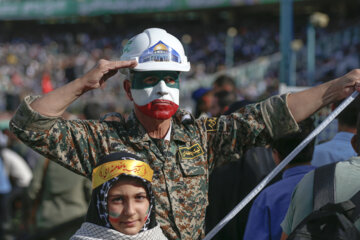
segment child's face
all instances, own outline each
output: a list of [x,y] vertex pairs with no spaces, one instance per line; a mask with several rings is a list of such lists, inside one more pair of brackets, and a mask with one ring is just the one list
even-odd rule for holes
[[134,235],[138,233],[141,229],[145,223],[150,203],[145,189],[141,183],[134,180],[120,180],[109,190],[108,201],[109,221],[114,229],[118,231],[127,235]]

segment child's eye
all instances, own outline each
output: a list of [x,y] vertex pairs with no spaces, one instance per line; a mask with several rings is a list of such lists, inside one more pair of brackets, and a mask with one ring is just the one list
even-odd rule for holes
[[138,200],[142,200],[146,199],[146,196],[140,195],[138,196],[136,196],[137,201]]
[[113,197],[115,198],[111,198],[110,201],[116,203],[122,202],[123,200],[123,198],[121,197]]

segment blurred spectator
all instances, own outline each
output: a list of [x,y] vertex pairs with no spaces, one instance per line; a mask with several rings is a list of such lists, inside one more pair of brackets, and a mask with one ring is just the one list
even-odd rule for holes
[[26,220],[27,216],[28,201],[26,199],[26,190],[29,185],[31,180],[33,176],[31,169],[23,158],[15,152],[7,147],[7,136],[0,132],[0,156],[3,161],[4,168],[13,188],[9,194],[8,200],[9,199],[8,206],[6,210],[8,216],[10,220],[8,223],[9,228],[14,229],[20,226],[13,226],[12,220],[18,219],[22,223]]
[[211,90],[207,88],[200,88],[193,92],[192,96],[193,100],[195,100],[196,103],[195,108],[195,112],[194,114],[195,118],[203,117],[207,117],[210,115],[208,115],[211,105],[213,94]]
[[8,112],[15,112],[15,111],[20,103],[20,99],[18,95],[16,94],[6,93],[5,95],[6,109],[4,109]]
[[[67,240],[79,229],[85,217],[91,196],[91,184],[90,180],[82,176],[76,174],[68,170],[54,162],[52,162],[47,159],[39,160],[34,171],[34,177],[28,190],[28,194],[32,202],[32,206],[31,210],[32,216],[30,220],[31,227],[33,233],[30,238],[35,240],[42,239],[46,239]],[[67,222],[73,222],[70,226],[66,225]],[[56,228],[61,225],[65,226],[62,228]]]
[[39,157],[40,159],[40,154],[39,154],[27,146],[23,143],[11,132],[9,131],[8,126],[8,124],[4,130],[3,128],[3,132],[7,139],[6,138],[7,144],[7,148],[11,149],[12,150],[22,157],[26,162],[29,167],[33,170],[35,166],[38,159]]
[[[339,120],[335,119],[329,123],[324,130],[319,133],[316,138],[316,144],[320,144],[326,142],[330,140],[335,136],[338,131],[338,121]],[[333,105],[331,103],[330,105],[323,108],[316,112],[315,117],[315,126],[318,126],[323,121],[327,118],[332,111],[331,109]]]
[[[360,115],[357,116],[357,131],[351,140],[352,145],[358,156],[352,157],[345,161],[335,162],[335,169],[333,177],[333,184],[335,184],[334,190],[334,202],[339,203],[349,199],[360,190],[360,143],[359,139],[360,129]],[[293,191],[291,202],[285,217],[281,225],[283,232],[281,239],[286,240],[288,236],[314,209],[314,170],[306,174]],[[359,232],[360,230],[360,219],[353,218],[356,219],[355,226]],[[329,191],[329,189],[324,188],[323,192]]]
[[8,224],[9,220],[10,220],[8,214],[7,216],[8,210],[9,196],[11,189],[11,185],[6,172],[3,165],[3,161],[0,155],[0,238],[1,240],[5,239],[5,232],[6,224]]
[[211,106],[209,111],[212,117],[219,117],[219,116],[224,114],[225,112],[229,110],[230,105],[236,101],[237,97],[235,92],[230,92],[226,90],[220,90],[222,91],[215,92],[213,97],[212,100]]
[[230,92],[235,92],[236,94],[236,86],[235,82],[233,78],[227,75],[221,75],[217,77],[213,83],[213,89],[214,93],[224,90]]
[[1,154],[4,162],[4,166],[7,173],[8,173],[11,180],[13,186],[15,186],[19,188],[24,188],[28,187],[32,178],[32,173],[30,168],[22,157],[18,154],[12,150],[7,148],[2,148],[1,150]]
[[53,90],[52,82],[51,81],[51,77],[49,73],[45,71],[42,76],[41,84],[42,86],[42,93],[45,94]]
[[99,120],[103,111],[102,107],[99,103],[93,102],[92,102],[85,104],[85,105],[83,109],[83,114],[85,119],[92,120]]
[[0,132],[0,156],[2,157],[5,169],[8,174],[14,188],[14,186],[21,188],[25,188],[29,185],[32,178],[32,174],[31,170],[25,160],[18,154],[12,150],[8,148],[7,147],[7,136]]
[[[253,147],[246,151],[240,160],[237,154],[228,156],[233,162],[217,166],[210,175],[209,182],[209,190],[208,194],[209,204],[206,211],[206,231],[207,233],[219,223],[241,200],[245,198],[250,191],[276,166],[272,156],[271,149],[267,147]],[[213,238],[214,240],[233,239],[242,239],[251,205],[251,202],[238,214]],[[245,106],[251,102],[243,100],[244,101],[235,102],[232,111],[228,110],[227,114],[234,112]],[[274,178],[273,183],[279,179],[279,175]]]
[[[332,163],[334,162],[346,160],[353,156],[356,156],[356,153],[352,147],[350,141],[353,136],[356,132],[356,123],[358,114],[360,111],[360,98],[358,97],[337,116],[338,123],[338,131],[334,137],[330,141],[317,145],[315,149],[313,157],[312,164],[317,167]],[[333,104],[332,107],[333,111],[341,102],[340,100],[337,104]]]
[[74,58],[71,57],[69,58],[64,62],[66,63],[65,68],[65,76],[66,82],[70,82],[74,80],[75,80],[76,76],[74,62],[75,61]]
[[[115,32],[101,27],[101,34],[97,34],[100,26],[95,26],[88,22],[87,26],[74,24],[68,25],[64,24],[62,29],[53,30],[55,25],[39,24],[34,23],[31,32],[17,27],[3,29],[8,31],[0,35],[0,100],[5,93],[22,95],[30,93],[41,94],[42,90],[41,80],[44,70],[48,71],[54,88],[72,80],[82,75],[95,65],[96,61],[101,58],[110,59],[117,59],[125,41],[140,27],[129,27],[128,31]],[[321,29],[321,36],[317,42],[317,64],[316,81],[322,81],[325,74],[331,70],[338,76],[353,67],[358,65],[359,54],[359,39],[358,34],[359,18],[335,21],[325,29]],[[188,44],[192,69],[190,73],[183,76],[184,84],[187,79],[200,79],[219,70],[220,66],[224,66],[225,60],[225,53],[226,30],[229,26],[225,23],[206,25],[199,32],[199,25],[184,21],[181,26],[165,26],[179,38],[185,33],[191,35],[192,41]],[[235,68],[264,56],[268,56],[279,52],[278,44],[279,35],[276,23],[262,19],[243,19],[232,26],[237,28],[239,33],[234,39]],[[251,85],[248,79],[244,82],[242,75],[250,75],[258,70],[256,67],[253,71],[242,72],[230,71],[237,74],[235,83],[240,84],[246,93],[241,92],[242,96],[256,97],[264,91],[272,93],[272,89],[266,90],[267,86],[258,87],[245,85]],[[100,92],[96,93],[105,103],[125,100],[126,96],[118,91],[122,81],[108,81],[108,87],[112,91]],[[306,63],[301,59],[306,59],[306,48],[302,48],[298,53],[297,80],[297,85],[306,85]],[[258,84],[271,86],[278,81],[278,77],[274,76],[278,70],[278,62],[275,62],[275,67],[267,69],[266,74],[274,77],[264,79]],[[305,38],[304,23],[296,28],[298,38]],[[82,97],[83,102],[87,101],[93,94]],[[0,101],[0,110],[4,109],[3,103]],[[188,98],[190,94],[184,94],[183,98]],[[259,65],[259,72],[263,71]],[[259,100],[257,97],[250,100]],[[332,76],[325,79],[333,79]]]
[[232,113],[233,112],[234,112],[247,105],[250,104],[254,103],[255,102],[251,101],[245,99],[243,100],[236,101],[231,104],[230,105],[228,109],[224,114],[227,115]]
[[[91,197],[91,181],[84,177],[76,174],[56,163],[42,157],[40,157],[36,164],[34,171],[34,177],[28,189],[28,196],[31,201],[31,211],[29,221],[31,235],[28,239],[38,240],[43,239],[68,240],[80,227],[84,220]],[[75,117],[67,113],[62,116],[67,119]]]
[[[280,224],[286,213],[291,200],[291,194],[297,183],[301,180],[303,176],[314,168],[310,164],[314,149],[314,144],[315,140],[313,140],[289,163],[284,172],[281,180],[264,189],[256,198],[251,208],[245,231],[244,240],[261,240],[280,239],[282,231]],[[314,129],[314,121],[310,118],[309,118],[299,123],[301,131],[297,133],[291,134],[274,141],[272,145],[274,159],[277,165],[288,156]]]

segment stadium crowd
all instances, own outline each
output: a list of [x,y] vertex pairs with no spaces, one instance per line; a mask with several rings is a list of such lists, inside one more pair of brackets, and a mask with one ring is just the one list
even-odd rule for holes
[[[42,88],[60,86],[76,78],[91,69],[99,59],[119,59],[123,46],[129,38],[138,29],[125,30],[118,34],[111,31],[104,32],[97,34],[80,29],[71,32],[63,31],[43,32],[34,30],[34,35],[26,31],[15,31],[10,38],[5,35],[0,36],[0,90],[2,97],[4,93],[19,94],[23,95],[30,92],[41,93],[48,90]],[[318,82],[341,75],[359,65],[359,59],[358,55],[360,40],[359,19],[349,21],[336,21],[327,28],[318,30],[317,64],[316,78]],[[186,33],[192,38],[186,49],[189,54],[189,59],[192,63],[192,68],[190,72],[183,75],[183,80],[201,78],[205,75],[225,69],[225,61],[226,31],[228,26],[222,25],[207,27],[199,32],[199,26],[188,26],[165,28],[180,39]],[[234,38],[234,66],[240,66],[262,56],[270,55],[279,51],[279,32],[276,23],[261,21],[257,22],[245,21],[237,27],[238,33]],[[297,85],[307,86],[307,74],[306,63],[306,48],[304,47],[298,52],[297,71]],[[119,96],[118,92],[121,87],[118,81],[109,82],[111,94],[101,94],[104,101],[109,103]],[[295,33],[296,37],[306,42],[305,28],[302,28]],[[267,75],[272,76],[270,86],[277,78],[277,68]],[[4,105],[0,103],[0,109],[4,109]]]

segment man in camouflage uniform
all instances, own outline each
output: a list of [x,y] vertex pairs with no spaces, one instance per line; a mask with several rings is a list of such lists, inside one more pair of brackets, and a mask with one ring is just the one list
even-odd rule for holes
[[[208,178],[215,164],[220,161],[228,161],[227,156],[235,153],[241,155],[248,148],[254,146],[263,146],[274,138],[298,130],[297,122],[301,121],[326,104],[349,95],[360,80],[360,70],[354,70],[343,77],[305,91],[288,95],[276,96],[262,102],[248,106],[231,115],[217,118],[194,119],[188,112],[178,109],[179,71],[188,71],[190,67],[186,59],[181,43],[173,36],[160,29],[148,29],[130,40],[120,61],[112,61],[100,60],[97,66],[85,75],[41,97],[27,96],[10,123],[12,131],[25,143],[48,158],[61,164],[71,170],[90,178],[94,167],[100,157],[112,152],[127,151],[147,160],[154,172],[153,187],[156,200],[157,219],[168,239],[201,239],[204,235],[204,223],[207,200]],[[134,110],[128,120],[108,121],[64,120],[60,117],[67,107],[85,92],[101,87],[105,80],[114,75],[119,69],[129,76],[124,82],[124,88],[130,100],[134,102]],[[167,51],[169,56],[163,56]]]

